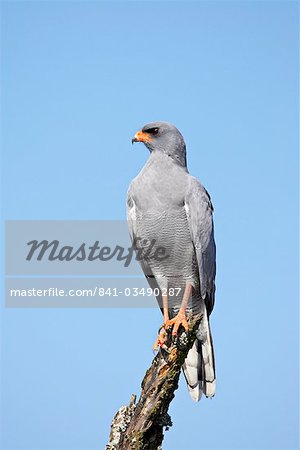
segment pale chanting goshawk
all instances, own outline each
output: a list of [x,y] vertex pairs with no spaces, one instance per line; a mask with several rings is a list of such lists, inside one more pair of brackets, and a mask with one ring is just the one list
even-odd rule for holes
[[148,161],[129,187],[127,197],[127,215],[130,234],[136,249],[140,251],[147,250],[150,242],[155,242],[154,248],[164,248],[165,258],[140,258],[140,263],[150,285],[153,289],[163,313],[164,321],[154,348],[166,348],[166,337],[172,329],[172,336],[176,336],[180,326],[187,328],[186,314],[200,314],[202,318],[197,333],[197,338],[187,356],[183,368],[189,392],[193,400],[198,401],[203,393],[208,397],[214,397],[216,380],[213,345],[209,322],[209,318],[214,306],[215,291],[216,255],[212,214],[213,209],[209,194],[199,181],[188,173],[186,161],[186,146],[182,135],[176,127],[166,122],[154,122],[145,125],[133,138],[131,142],[143,142],[150,152]]

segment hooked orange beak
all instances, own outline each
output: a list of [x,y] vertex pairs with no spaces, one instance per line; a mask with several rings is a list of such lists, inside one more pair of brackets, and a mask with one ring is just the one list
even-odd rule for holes
[[135,142],[147,142],[152,141],[152,139],[148,133],[142,131],[138,131],[132,139],[132,145]]

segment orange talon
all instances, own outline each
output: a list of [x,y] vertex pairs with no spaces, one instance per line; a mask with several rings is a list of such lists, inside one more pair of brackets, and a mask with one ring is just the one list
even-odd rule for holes
[[170,353],[166,341],[171,344],[170,336],[168,336],[168,332],[173,326],[172,336],[177,336],[178,331],[181,325],[185,331],[188,331],[188,324],[185,313],[188,301],[190,297],[192,289],[192,284],[187,282],[182,302],[178,314],[174,318],[170,320],[169,318],[168,303],[168,299],[167,295],[162,295],[163,307],[164,323],[160,329],[158,337],[154,345],[153,350],[156,351],[159,347]]
[[165,325],[163,325],[160,330],[158,337],[154,345],[153,349],[154,351],[158,350],[159,347],[166,349],[167,348],[165,342],[166,334],[166,330],[164,326]]
[[172,319],[167,322],[165,326],[167,330],[168,329],[171,328],[173,325],[172,336],[176,336],[178,332],[180,326],[181,326],[186,330],[184,331],[188,331],[188,323],[186,317],[185,312],[178,311],[180,312]]

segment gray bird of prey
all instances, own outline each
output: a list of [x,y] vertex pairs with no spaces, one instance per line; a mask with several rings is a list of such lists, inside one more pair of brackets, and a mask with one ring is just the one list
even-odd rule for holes
[[147,124],[133,136],[132,142],[143,142],[150,152],[148,160],[142,170],[130,184],[127,195],[127,216],[130,235],[137,251],[148,250],[150,242],[155,244],[152,248],[165,250],[164,257],[140,257],[140,263],[150,286],[157,295],[157,299],[163,313],[163,323],[153,349],[167,349],[167,335],[176,336],[180,327],[188,328],[187,315],[200,314],[201,319],[197,333],[197,337],[184,362],[183,369],[189,392],[193,400],[199,401],[203,392],[208,397],[214,397],[216,380],[214,354],[209,318],[214,306],[215,292],[216,255],[212,214],[213,208],[209,194],[197,179],[189,174],[186,161],[186,146],[182,135],[176,127],[166,122],[155,122]]

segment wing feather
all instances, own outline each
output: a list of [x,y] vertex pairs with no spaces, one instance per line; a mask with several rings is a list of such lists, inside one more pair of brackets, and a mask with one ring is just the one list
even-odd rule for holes
[[213,208],[209,194],[206,190],[196,178],[190,177],[190,185],[185,200],[185,205],[190,231],[196,254],[199,272],[201,295],[206,304],[208,315],[212,312],[214,304],[215,292],[216,256],[216,251],[214,237],[213,212]]

